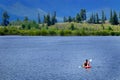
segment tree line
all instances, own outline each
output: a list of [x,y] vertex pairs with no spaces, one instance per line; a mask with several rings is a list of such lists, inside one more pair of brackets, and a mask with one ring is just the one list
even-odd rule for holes
[[54,25],[56,22],[57,24],[56,13],[55,11],[52,15],[49,13],[45,15],[44,16],[43,20],[41,20],[41,17],[39,12],[38,15],[37,21],[33,20],[31,20],[27,17],[29,16],[25,16],[23,20],[21,20],[18,18],[17,17],[16,21],[9,21],[10,17],[7,11],[4,11],[2,14],[2,20],[1,25],[4,26],[13,25],[14,26],[18,25],[22,25],[22,28],[30,29],[31,27],[29,26],[33,26],[33,25],[37,27],[35,28],[38,28],[38,24],[42,24],[43,23],[47,25],[47,26]]
[[[89,18],[88,20],[87,17],[87,13],[86,9],[81,9],[79,13],[77,13],[75,17],[70,17],[72,16],[66,17],[64,17],[63,20],[65,22],[74,22],[81,23],[85,21],[86,22],[94,24],[101,24],[105,23],[106,20],[110,21],[108,22],[111,23],[113,25],[117,25],[119,24],[120,14],[120,12],[118,15],[116,11],[111,10],[110,13],[110,17],[108,20],[107,18],[105,13],[102,9],[101,13],[103,15],[99,16],[100,14],[96,13],[92,13]],[[34,25],[36,29],[37,28],[40,26],[37,24],[46,24],[48,26],[53,25],[58,22],[57,21],[56,15],[57,17],[56,12],[56,10],[52,15],[49,13],[43,16],[43,18],[42,20],[39,12],[38,15],[37,21],[33,20],[28,20],[30,19],[26,16],[25,16],[23,21],[19,20],[19,19],[18,17],[16,21],[9,21],[10,16],[8,15],[7,11],[4,11],[2,15],[2,20],[1,24],[2,26],[15,25],[22,25],[23,30],[24,29],[28,29],[33,28]]]
[[64,17],[63,21],[66,22],[77,22],[78,23],[83,21],[86,20],[87,16],[86,18],[86,10],[84,9],[80,9],[82,10],[78,13],[77,14],[75,17],[68,16],[70,17],[66,18],[68,17]]
[[70,17],[72,16],[67,17],[64,17],[63,20],[65,22],[74,22],[81,23],[85,21],[86,22],[96,24],[104,24],[106,20],[108,20],[110,24],[111,23],[113,25],[118,25],[119,24],[120,14],[120,12],[118,15],[116,11],[111,10],[110,13],[110,19],[108,19],[107,18],[104,11],[102,9],[101,14],[101,18],[100,18],[99,14],[100,16],[100,14],[96,13],[92,13],[87,21],[87,16],[86,18],[87,14],[86,16],[87,12],[86,14],[86,9],[81,9],[79,13],[77,13],[75,17]]

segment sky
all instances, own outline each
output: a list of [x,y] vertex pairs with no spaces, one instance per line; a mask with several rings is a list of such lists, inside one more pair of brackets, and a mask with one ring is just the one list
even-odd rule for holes
[[[51,14],[55,11],[57,12],[57,18],[59,21],[63,20],[63,17],[66,16],[66,17],[71,16],[75,16],[78,12],[79,14],[80,9],[84,8],[85,9],[87,10],[87,16],[89,16],[92,12],[96,12],[101,13],[101,10],[103,10],[107,13],[105,14],[108,15],[110,11],[110,9],[111,9],[115,10],[119,12],[120,10],[120,0],[0,0],[0,15],[2,15],[2,14],[3,11],[7,11],[10,15],[11,16],[10,19],[23,18],[24,16],[28,16],[31,19],[37,19],[37,16],[38,12],[40,13],[41,17],[46,14],[48,13],[52,13]],[[0,16],[1,17],[3,16]]]

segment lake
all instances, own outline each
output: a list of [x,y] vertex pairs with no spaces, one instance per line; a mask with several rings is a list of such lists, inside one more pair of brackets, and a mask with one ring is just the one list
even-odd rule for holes
[[[0,80],[120,80],[120,37],[114,36],[115,37],[109,36],[98,36],[100,37],[92,36],[83,37],[73,36],[66,37],[56,36],[53,37],[49,36],[33,36],[35,37],[27,36],[1,36],[0,39]],[[86,59],[92,59],[91,66],[93,67],[90,69],[85,69],[80,67]]]

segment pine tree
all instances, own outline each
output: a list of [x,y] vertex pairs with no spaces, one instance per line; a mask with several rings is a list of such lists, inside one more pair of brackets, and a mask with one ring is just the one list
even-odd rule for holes
[[102,23],[105,23],[105,14],[103,10],[102,11]]
[[119,19],[120,17],[120,12],[119,14]]
[[119,24],[118,21],[118,17],[116,12],[114,10],[113,19],[112,25],[118,25]]
[[40,14],[38,12],[38,24],[40,24],[41,23]]
[[55,11],[53,17],[52,15],[51,25],[54,25],[57,21],[56,17],[56,13]]
[[54,19],[55,23],[57,23],[56,12],[55,10],[54,12]]
[[119,14],[119,19],[120,17],[120,12]]
[[120,12],[119,14],[119,19],[118,20],[120,25]]
[[43,22],[46,23],[47,23],[47,20],[45,15],[44,14],[44,18]]
[[83,13],[83,20],[86,20],[87,16],[86,18],[86,10],[84,8]]
[[112,23],[113,21],[113,13],[111,9],[110,14],[110,18],[109,22]]
[[80,14],[81,21],[87,20],[86,19],[86,10],[85,9],[81,9]]
[[88,19],[88,23],[93,23],[93,13],[92,13],[89,20]]
[[24,22],[28,22],[28,20],[29,20],[27,16],[24,17]]
[[99,22],[99,17],[97,12],[96,14],[95,23],[98,24]]
[[105,15],[105,20],[106,22],[107,18]]
[[88,23],[92,23],[92,15],[88,21]]
[[47,17],[46,15],[46,20],[47,26],[50,26],[51,24],[50,18],[50,14],[48,13]]
[[81,22],[81,19],[79,14],[77,14],[76,17],[76,21],[77,23]]
[[72,17],[70,15],[68,18],[68,22],[72,22]]
[[65,22],[67,22],[67,18],[65,16],[63,20]]
[[74,18],[73,16],[72,21],[75,22],[75,17]]
[[114,11],[114,13],[111,9],[110,14],[110,23],[113,25],[118,25],[119,24],[118,19],[117,13]]
[[95,25],[96,22],[96,18],[95,20],[96,17],[94,13],[93,15],[93,22]]
[[4,11],[2,15],[2,24],[3,26],[7,26],[9,23],[9,19],[10,17],[7,12],[8,11]]

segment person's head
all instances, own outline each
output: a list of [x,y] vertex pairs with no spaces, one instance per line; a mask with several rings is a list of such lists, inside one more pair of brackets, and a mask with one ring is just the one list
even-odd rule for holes
[[86,62],[88,62],[88,59],[86,59]]

